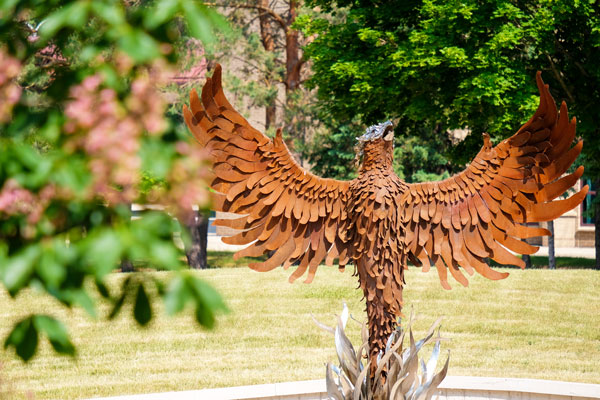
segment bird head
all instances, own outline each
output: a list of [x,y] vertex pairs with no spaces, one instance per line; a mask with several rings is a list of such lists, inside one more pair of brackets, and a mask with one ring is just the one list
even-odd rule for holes
[[377,166],[381,168],[387,168],[391,166],[393,155],[393,148],[394,138],[393,123],[389,120],[382,123],[370,126],[366,129],[365,134],[356,138],[358,139],[356,162],[358,163],[362,157],[362,168],[369,168]]
[[360,143],[364,143],[368,141],[372,141],[377,139],[382,138],[386,141],[393,141],[394,136],[393,127],[393,123],[389,120],[382,123],[370,126],[365,130],[365,134],[357,138]]

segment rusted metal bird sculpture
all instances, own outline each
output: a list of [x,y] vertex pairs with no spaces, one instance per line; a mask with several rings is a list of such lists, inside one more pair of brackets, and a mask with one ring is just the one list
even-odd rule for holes
[[567,199],[554,200],[574,185],[583,173],[583,166],[570,175],[562,176],[581,152],[582,141],[571,147],[575,137],[575,120],[569,121],[566,104],[562,103],[559,113],[547,87],[537,73],[540,103],[536,113],[513,136],[493,146],[485,133],[483,147],[464,171],[443,181],[408,184],[393,173],[393,127],[390,121],[369,127],[359,140],[362,156],[358,177],[350,182],[320,178],[303,169],[294,161],[279,131],[272,140],[251,126],[228,102],[221,86],[221,67],[217,66],[212,77],[207,80],[200,97],[195,90],[191,92],[190,107],[183,106],[185,121],[196,139],[211,153],[214,176],[211,186],[216,192],[214,210],[242,214],[238,219],[217,219],[214,224],[242,230],[238,234],[222,239],[226,244],[250,244],[235,257],[253,257],[272,252],[267,261],[248,265],[256,271],[269,271],[281,265],[285,268],[298,263],[290,278],[292,282],[308,271],[306,282],[311,282],[322,260],[331,266],[336,258],[341,269],[352,262],[366,300],[372,373],[378,357],[395,327],[402,308],[402,290],[408,261],[427,270],[435,264],[443,287],[449,290],[448,273],[465,287],[468,283],[459,266],[470,275],[475,271],[490,279],[503,279],[509,274],[492,270],[486,262],[488,258],[502,264],[524,267],[524,262],[512,253],[533,254],[538,248],[520,240],[551,233],[544,228],[528,226],[529,223],[552,220],[581,203],[588,190],[587,186]]

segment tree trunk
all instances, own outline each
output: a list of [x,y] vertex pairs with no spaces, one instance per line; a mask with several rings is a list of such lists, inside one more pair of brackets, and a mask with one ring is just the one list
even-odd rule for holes
[[129,260],[126,259],[121,261],[121,267],[120,265],[121,271],[122,272],[134,272],[135,270],[133,264],[130,260]]
[[194,211],[185,225],[189,231],[191,242],[188,248],[185,249],[186,257],[190,268],[195,269],[205,269],[208,267],[207,260],[207,243],[208,223],[209,219],[208,216],[198,211]]
[[[600,270],[600,203],[600,199],[596,198],[593,204],[593,210],[594,214],[593,216],[594,220],[595,232],[595,259],[596,257],[595,268]],[[595,183],[596,192],[596,196],[598,196],[598,189],[600,189],[600,178]]]
[[[526,270],[527,269],[530,269],[532,266],[531,259],[530,255],[526,254],[522,255],[522,260],[524,261]],[[526,243],[528,243],[528,241],[525,237],[525,239],[521,239]]]
[[554,221],[548,221],[548,230],[549,230],[551,234],[548,238],[548,255],[549,269],[556,269],[555,251],[554,240]]
[[275,125],[276,125],[276,106],[273,102],[273,104],[267,105],[265,108],[265,129],[267,129]]
[[527,269],[530,269],[532,265],[531,263],[531,259],[530,255],[525,254],[523,255],[522,256],[522,260],[524,261],[526,270]]
[[293,29],[289,28],[294,22],[297,16],[298,3],[294,0],[289,0],[289,13],[288,28],[286,32],[286,92],[290,92],[296,90],[300,84],[300,72],[302,63],[300,59],[299,32]]
[[[121,272],[134,272],[135,270],[132,261],[128,259],[122,259],[121,262],[120,266]],[[132,214],[132,204],[128,204],[129,214],[129,220],[131,220]]]
[[[270,22],[270,16],[263,10],[259,10],[259,20],[261,40],[264,48],[267,52],[274,52],[275,48],[275,42],[272,29]],[[273,102],[265,107],[265,128],[267,129],[276,124],[276,106],[275,102]],[[259,6],[264,8],[269,8],[269,0],[259,0]],[[273,84],[270,77],[266,76],[265,79],[269,87]]]

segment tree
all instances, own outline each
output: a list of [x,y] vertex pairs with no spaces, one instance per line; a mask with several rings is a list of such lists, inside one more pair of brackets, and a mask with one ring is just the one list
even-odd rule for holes
[[[292,145],[299,156],[302,164],[306,149],[304,145],[312,134],[312,128],[316,123],[315,114],[311,113],[314,94],[304,89],[303,84],[307,74],[301,48],[307,41],[296,28],[296,21],[302,9],[302,2],[291,0],[279,2],[271,2],[265,0],[225,1],[214,3],[225,13],[238,34],[224,39],[226,44],[219,46],[217,59],[229,58],[242,64],[242,68],[227,77],[229,84],[228,89],[241,98],[250,100],[251,105],[265,107],[265,128],[271,135],[277,127],[283,127],[286,137],[293,140]],[[258,27],[253,24],[254,20],[258,20]],[[285,95],[280,97],[281,87]],[[244,104],[238,103],[239,108],[243,108]]]
[[[186,37],[186,30],[180,27],[180,34],[184,39],[178,47],[184,54],[179,63],[181,70],[169,79],[168,94],[172,102],[168,110],[167,115],[175,126],[180,130],[179,135],[184,136],[187,131],[181,116],[181,109],[187,102],[189,98],[189,93],[195,85],[202,83],[206,78],[210,62],[206,57],[203,42],[193,37]],[[179,221],[182,228],[182,237],[188,266],[192,269],[204,269],[208,267],[207,254],[208,219],[207,214],[208,208],[206,204],[187,204],[193,207],[182,213],[178,213]],[[156,182],[149,182],[149,186],[146,191],[155,186]],[[182,151],[189,153],[189,148]]]
[[554,238],[554,226],[553,221],[548,221],[548,229],[551,233],[549,237],[548,238],[548,261],[549,269],[556,269],[555,249]]
[[[600,106],[600,69],[596,61],[600,55],[600,7],[596,2],[513,1],[501,0],[493,2],[428,0],[424,1],[311,1],[335,17],[341,13],[345,16],[331,21],[324,18],[304,18],[300,23],[305,35],[318,35],[304,52],[313,62],[312,85],[318,86],[320,99],[337,119],[346,120],[357,117],[366,124],[389,118],[395,118],[397,135],[422,137],[422,131],[435,132],[443,136],[448,130],[467,129],[469,133],[459,145],[433,147],[457,164],[467,163],[481,146],[481,133],[489,131],[495,143],[511,134],[529,117],[536,106],[535,71],[541,70],[555,98],[569,102],[570,113],[578,118],[578,133],[585,141],[582,159],[587,176],[600,183],[600,116],[596,111]],[[597,265],[600,269],[600,243],[596,240]],[[600,231],[600,218],[596,218],[596,232]],[[600,203],[596,203],[596,216],[600,209]]]
[[207,257],[207,242],[208,224],[209,220],[208,215],[204,212],[195,211],[191,214],[189,214],[188,220],[185,225],[187,228],[191,237],[191,242],[185,249],[186,256],[189,267],[195,269],[204,269],[208,268]]
[[[23,0],[3,2],[0,8],[0,185],[0,280],[11,296],[16,297],[27,287],[36,286],[68,307],[79,306],[95,317],[96,307],[91,287],[113,306],[109,318],[118,314],[125,302],[132,302],[134,319],[143,326],[153,317],[150,286],[155,286],[169,313],[180,312],[189,301],[193,304],[197,321],[204,326],[213,326],[216,312],[227,309],[217,292],[193,275],[181,271],[180,252],[171,240],[179,225],[166,213],[150,211],[133,221],[130,217],[129,203],[160,201],[181,218],[195,204],[206,204],[209,196],[204,183],[203,156],[201,150],[188,144],[188,134],[168,118],[161,88],[166,86],[179,57],[174,44],[183,39],[178,28],[185,24],[191,35],[206,41],[211,40],[213,30],[223,25],[217,14],[192,0],[135,2],[60,0],[44,2]],[[4,343],[4,347],[14,347],[18,356],[27,361],[36,353],[39,335],[46,334],[57,353],[74,354],[75,350],[62,323],[49,315],[33,314],[17,322]],[[145,274],[130,274],[116,292],[105,285],[106,276],[124,260],[146,259],[152,267],[176,271],[167,286]]]

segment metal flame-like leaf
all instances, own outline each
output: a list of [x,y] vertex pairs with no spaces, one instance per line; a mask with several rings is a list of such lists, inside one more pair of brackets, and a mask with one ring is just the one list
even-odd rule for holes
[[[435,329],[439,326],[441,318],[434,322],[423,339],[415,341],[411,326],[414,319],[412,314],[405,326],[399,325],[386,343],[386,348],[377,361],[375,376],[369,377],[370,368],[368,343],[363,324],[363,342],[357,353],[344,331],[348,320],[348,312],[346,305],[334,329],[316,321],[320,327],[333,334],[340,367],[338,368],[330,363],[327,364],[326,377],[327,390],[329,398],[335,400],[430,400],[437,392],[437,388],[446,375],[449,363],[449,351],[444,367],[436,374],[435,372],[439,358],[442,338],[439,330],[434,338]],[[418,353],[423,347],[431,342],[435,342],[432,353],[427,362],[419,358]],[[407,347],[403,348],[407,332],[409,338]]]

